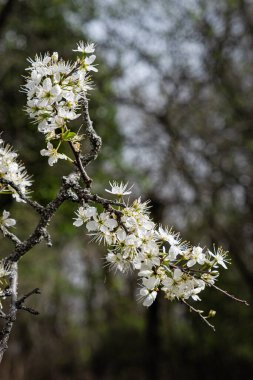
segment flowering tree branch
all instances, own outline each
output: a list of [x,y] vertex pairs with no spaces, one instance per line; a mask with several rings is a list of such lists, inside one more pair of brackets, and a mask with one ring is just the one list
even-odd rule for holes
[[[9,239],[14,245],[14,250],[0,261],[0,300],[4,300],[0,309],[0,317],[4,322],[0,335],[0,362],[7,348],[8,340],[19,309],[38,315],[37,311],[25,305],[26,299],[32,295],[40,293],[38,287],[18,299],[18,264],[21,258],[44,239],[49,247],[53,244],[47,228],[53,217],[63,203],[67,201],[79,204],[73,223],[77,228],[84,225],[95,241],[106,245],[108,249],[106,259],[109,266],[124,273],[131,269],[137,271],[142,283],[139,294],[144,306],[149,307],[155,300],[158,292],[163,292],[166,299],[182,301],[191,311],[196,312],[209,326],[214,327],[206,320],[215,314],[211,310],[207,316],[203,316],[202,311],[191,305],[187,300],[200,301],[199,295],[208,285],[240,301],[214,285],[219,275],[220,266],[227,269],[228,259],[227,254],[221,247],[212,251],[191,244],[182,240],[179,235],[167,227],[157,226],[150,217],[148,202],[142,202],[140,197],[132,202],[129,198],[131,191],[127,184],[112,182],[106,191],[113,199],[106,198],[91,192],[92,180],[87,173],[86,167],[97,158],[102,145],[101,138],[97,135],[89,115],[87,91],[91,89],[89,73],[97,70],[93,63],[95,59],[93,44],[84,45],[81,41],[75,50],[79,55],[73,64],[58,58],[58,53],[36,56],[35,60],[29,59],[30,65],[23,90],[27,95],[27,112],[38,126],[38,131],[45,136],[46,148],[41,150],[41,155],[48,157],[48,165],[53,166],[60,159],[68,161],[73,167],[71,173],[63,178],[57,196],[44,206],[31,199],[28,189],[31,185],[31,181],[23,165],[17,161],[17,154],[0,139],[0,194],[10,194],[19,202],[24,202],[33,208],[39,216],[39,220],[33,231],[27,239],[22,241],[10,230],[17,222],[10,217],[10,212],[4,210],[0,222],[0,228],[5,238]],[[82,114],[84,122],[84,135],[74,131],[71,125],[72,120],[78,119]],[[70,157],[59,150],[65,145],[69,145],[74,157]],[[84,154],[81,141],[86,137],[91,149]],[[97,205],[103,206],[102,212],[98,211]]]

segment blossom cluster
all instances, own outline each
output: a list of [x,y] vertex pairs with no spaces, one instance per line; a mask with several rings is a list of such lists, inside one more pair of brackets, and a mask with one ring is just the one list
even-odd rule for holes
[[[200,300],[199,293],[209,286],[213,285],[219,275],[219,267],[227,268],[227,253],[220,248],[212,252],[199,246],[193,246],[181,239],[179,234],[168,228],[156,225],[150,218],[148,202],[143,202],[140,198],[133,201],[131,205],[125,202],[122,206],[117,206],[117,210],[110,208],[99,213],[96,207],[85,203],[76,213],[74,225],[78,227],[85,224],[88,231],[94,240],[105,243],[108,247],[106,259],[111,267],[122,272],[126,272],[132,269],[138,271],[138,275],[141,281],[140,296],[144,306],[150,306],[156,298],[158,291],[164,292],[166,298],[170,300],[186,300],[190,298],[196,301]],[[110,190],[105,190],[116,196],[122,201],[123,196],[131,193],[124,184],[113,183]]]
[[[66,155],[57,151],[63,141],[70,141],[73,143],[80,141],[81,136],[70,130],[70,122],[80,117],[80,105],[88,90],[91,89],[89,74],[90,71],[98,71],[93,64],[96,57],[93,53],[95,52],[94,44],[85,44],[81,40],[74,51],[79,54],[75,62],[67,62],[58,56],[57,51],[50,55],[49,52],[43,56],[36,56],[34,60],[29,59],[30,67],[27,68],[30,74],[26,79],[26,83],[23,87],[23,91],[27,94],[27,104],[26,111],[38,126],[38,131],[45,135],[47,143],[47,149],[41,150],[41,155],[48,156],[48,163],[52,166],[59,159],[68,159]],[[57,147],[53,147],[52,140],[59,140]]]
[[0,139],[0,180],[1,178],[9,183],[0,182],[0,193],[2,194],[11,193],[17,201],[24,201],[20,196],[15,188],[11,187],[11,183],[19,189],[21,193],[25,195],[29,192],[27,187],[31,186],[31,182],[30,178],[27,173],[25,168],[22,164],[17,161],[18,154],[12,150],[12,148],[8,145],[4,145],[3,139]]

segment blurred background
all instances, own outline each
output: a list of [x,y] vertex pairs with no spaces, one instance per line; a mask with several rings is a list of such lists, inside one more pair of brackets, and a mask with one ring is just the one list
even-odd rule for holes
[[[95,90],[90,93],[90,112],[96,129],[103,139],[103,148],[98,160],[89,167],[89,174],[94,180],[94,190],[103,195],[109,180],[123,180],[135,184],[134,195],[151,200],[153,217],[157,221],[172,226],[193,243],[211,247],[213,243],[220,244],[231,253],[232,265],[228,271],[223,271],[219,285],[238,297],[253,301],[253,54],[253,2],[249,0],[156,0],[78,0],[74,1],[60,0],[0,0],[0,128],[3,138],[16,148],[34,180],[33,197],[43,203],[48,202],[57,192],[61,176],[72,170],[65,163],[50,168],[38,151],[44,147],[43,138],[24,113],[26,98],[20,90],[27,65],[26,58],[48,51],[57,51],[68,60],[73,56],[72,50],[80,39],[95,42],[99,72],[94,75]],[[72,227],[73,205],[63,205],[50,226],[54,244],[49,250],[43,243],[24,257],[20,264],[20,295],[38,286],[43,294],[29,299],[29,305],[40,311],[38,318],[20,311],[0,372],[0,380],[101,380],[127,380],[236,379],[253,374],[253,327],[252,308],[240,304],[211,289],[206,291],[198,308],[218,310],[215,318],[216,334],[180,303],[172,303],[160,298],[147,310],[136,302],[137,280],[134,274],[125,277],[109,271],[104,264],[105,249],[91,244],[82,229]],[[21,237],[27,237],[38,217],[25,205],[13,203],[11,198],[1,196],[1,209],[8,209],[18,221],[16,232]],[[0,257],[7,255],[13,247],[0,236]]]

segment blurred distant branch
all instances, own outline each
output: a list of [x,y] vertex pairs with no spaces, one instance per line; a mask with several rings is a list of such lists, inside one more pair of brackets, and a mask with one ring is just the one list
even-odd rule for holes
[[14,5],[16,1],[17,0],[7,0],[0,11],[0,35],[1,35],[10,15],[12,11]]

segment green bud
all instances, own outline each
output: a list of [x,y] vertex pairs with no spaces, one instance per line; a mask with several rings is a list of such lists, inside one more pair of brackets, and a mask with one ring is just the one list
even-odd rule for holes
[[210,310],[208,316],[208,318],[212,318],[216,315],[216,311],[214,310]]

